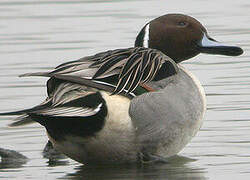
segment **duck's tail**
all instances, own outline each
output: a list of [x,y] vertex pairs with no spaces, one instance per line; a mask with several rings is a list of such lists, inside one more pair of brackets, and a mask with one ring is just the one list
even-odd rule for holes
[[31,119],[28,115],[22,115],[24,116],[20,116],[17,118],[13,120],[16,121],[8,125],[11,127],[16,127],[25,125],[35,122],[35,121]]
[[29,124],[35,122],[35,121],[31,119],[33,118],[30,118],[29,113],[31,113],[37,110],[40,110],[46,107],[50,102],[51,101],[45,101],[45,102],[37,106],[27,109],[18,111],[8,112],[0,113],[0,116],[10,116],[17,115],[19,116],[15,119],[13,120],[16,121],[8,125],[11,127],[21,126],[24,125]]
[[9,124],[10,127],[14,127],[21,126],[32,123],[33,122],[34,122],[29,116],[27,113],[31,111],[32,111],[33,108],[30,108],[32,109],[28,109],[19,111],[10,112],[0,113],[0,116],[9,116],[18,115],[20,116],[16,118],[13,123]]
[[20,115],[30,112],[35,108],[31,108],[29,109],[21,110],[17,111],[9,112],[0,113],[0,116],[7,116]]
[[33,73],[27,73],[19,75],[19,77],[23,77],[34,76],[41,76],[50,77],[50,73],[48,72],[37,72]]

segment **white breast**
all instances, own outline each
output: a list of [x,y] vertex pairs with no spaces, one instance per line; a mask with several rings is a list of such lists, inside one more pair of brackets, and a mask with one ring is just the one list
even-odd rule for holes
[[196,86],[199,91],[199,93],[202,99],[203,105],[203,114],[202,118],[203,120],[206,111],[207,103],[206,97],[204,89],[201,84],[198,78],[196,78],[196,76],[189,71],[187,69],[180,65],[178,65],[181,70],[183,70],[183,72],[185,72],[193,81],[193,82]]
[[198,131],[202,124],[206,108],[206,102],[204,90],[197,79],[189,72],[181,66],[179,66],[180,70],[176,75],[156,82],[151,82],[150,85],[158,91],[155,92],[147,93],[135,98],[131,101],[130,111],[130,115],[137,130],[136,133],[137,141],[142,144],[145,151],[165,157],[173,156],[183,149],[186,145]]

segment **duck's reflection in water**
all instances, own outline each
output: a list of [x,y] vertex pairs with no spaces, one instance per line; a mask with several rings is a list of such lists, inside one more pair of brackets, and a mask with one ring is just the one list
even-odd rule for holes
[[130,180],[142,180],[147,179],[160,180],[164,180],[168,179],[175,180],[183,179],[188,180],[205,180],[204,174],[205,170],[193,167],[189,165],[190,162],[196,160],[181,156],[175,156],[169,159],[169,163],[164,164],[162,163],[154,164],[132,165],[83,165],[76,168],[76,172],[67,174],[66,176],[59,179],[71,179],[78,180],[76,179],[87,180],[115,179]]
[[28,158],[23,155],[22,154],[12,150],[0,148],[0,160],[1,158],[0,165],[0,169],[15,168],[19,168],[23,166],[21,165],[24,165],[28,160]]
[[[26,164],[29,160],[29,158],[18,152],[17,151],[3,148],[0,148],[0,169],[17,168],[19,168]],[[50,143],[47,143],[42,153],[43,157],[46,159],[48,159],[48,166],[52,167],[57,166],[67,165],[68,163],[68,158],[64,155],[57,151],[53,148],[52,147]]]
[[[167,163],[152,163],[142,164],[110,165],[82,165],[75,168],[76,171],[74,173],[70,173],[59,179],[66,179],[79,180],[77,179],[86,180],[116,179],[125,180],[142,180],[146,179],[161,180],[165,179],[178,180],[182,179],[189,180],[205,180],[204,174],[205,170],[200,168],[190,166],[190,162],[195,161],[195,159],[191,159],[187,157],[179,156],[175,156],[168,159],[170,161]],[[15,151],[0,148],[0,154],[1,158],[0,165],[0,169],[15,168],[19,168],[23,166],[28,160],[28,158],[19,153]],[[48,164],[49,167],[60,166],[68,166],[68,159],[56,156],[58,158],[49,159]]]

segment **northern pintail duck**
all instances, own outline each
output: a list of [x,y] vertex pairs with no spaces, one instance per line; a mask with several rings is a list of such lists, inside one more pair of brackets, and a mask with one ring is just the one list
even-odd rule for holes
[[123,49],[110,50],[59,65],[51,72],[28,73],[21,76],[45,76],[50,78],[47,82],[47,90],[48,96],[43,103],[30,109],[8,113],[4,113],[0,115],[21,115],[11,126],[16,126],[35,121],[39,123],[46,128],[48,136],[54,147],[69,157],[81,163],[124,163],[142,161],[158,161],[174,155],[181,151],[197,132],[201,126],[206,108],[206,100],[204,90],[195,76],[178,64],[201,53],[218,54],[233,56],[241,55],[243,51],[240,47],[222,45],[208,36],[206,29],[195,19],[189,16],[180,14],[168,14],[159,17],[146,24],[139,33],[135,41],[135,47]]

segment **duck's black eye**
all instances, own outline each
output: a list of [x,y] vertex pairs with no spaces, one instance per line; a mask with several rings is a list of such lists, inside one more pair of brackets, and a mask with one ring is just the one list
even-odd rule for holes
[[186,26],[188,24],[185,22],[181,21],[177,23],[179,24],[177,25],[182,26]]

